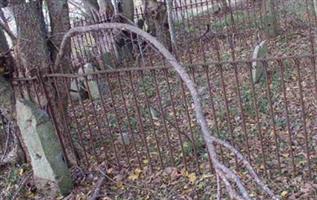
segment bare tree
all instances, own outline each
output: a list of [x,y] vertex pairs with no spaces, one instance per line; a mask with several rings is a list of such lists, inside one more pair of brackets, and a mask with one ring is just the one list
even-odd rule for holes
[[0,28],[0,95],[0,117],[2,125],[4,128],[3,132],[0,132],[0,141],[4,142],[3,153],[0,157],[0,165],[19,162],[24,162],[25,158],[24,152],[23,152],[19,138],[19,130],[16,123],[15,118],[15,103],[14,92],[13,87],[10,81],[13,71],[15,67],[15,63],[13,58],[11,54],[11,49],[9,49],[9,46],[3,30],[4,29]]
[[144,8],[145,20],[147,24],[149,33],[154,36],[161,42],[170,50],[172,49],[170,33],[169,29],[169,25],[166,4],[163,2],[159,2],[156,0],[145,0],[147,1],[143,1]]
[[176,40],[176,35],[175,28],[173,20],[173,14],[172,10],[173,6],[172,0],[166,0],[167,13],[168,19],[168,23],[170,35],[172,46],[175,49],[177,49]]
[[119,2],[119,13],[120,13],[130,20],[131,21],[133,22],[134,20],[134,1],[132,0],[126,0]]
[[[32,77],[51,72],[59,73],[60,72],[68,72],[70,68],[70,42],[66,45],[68,50],[62,62],[64,64],[56,68],[52,67],[64,34],[70,29],[69,14],[67,0],[61,0],[57,1],[53,0],[46,0],[48,8],[50,23],[50,32],[48,31],[43,14],[43,7],[42,1],[35,1],[25,2],[18,4],[16,0],[10,0],[9,5],[15,19],[17,30],[17,43],[15,49],[16,61],[19,67],[16,69],[18,74],[27,77]],[[45,91],[40,83],[29,89],[22,90],[24,98],[28,99],[36,103],[43,108],[49,108],[48,112],[52,113],[58,125],[57,130],[61,137],[66,130],[65,127],[65,117],[67,110],[67,94],[61,92],[57,93],[57,91],[63,91],[64,85],[53,82],[46,85],[49,89]],[[63,102],[62,104],[56,104],[56,101]],[[63,137],[59,139],[63,142]],[[52,99],[52,101],[48,101],[48,99]]]

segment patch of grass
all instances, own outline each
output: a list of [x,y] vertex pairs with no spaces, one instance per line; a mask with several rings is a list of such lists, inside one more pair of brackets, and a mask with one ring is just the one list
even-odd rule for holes
[[227,52],[224,52],[222,55],[222,61],[229,61],[231,57],[231,54]]
[[251,117],[255,117],[255,110],[253,104],[253,99],[251,90],[248,87],[244,86],[243,85],[241,92],[242,90],[242,100],[244,103],[244,108],[245,112],[251,116]]
[[260,99],[258,103],[259,112],[264,113],[268,113],[269,107],[269,102],[267,97],[266,96],[261,98]]
[[150,98],[156,95],[155,87],[154,87],[153,83],[154,81],[152,77],[150,76],[145,76],[143,80],[141,82],[140,80],[139,87],[140,87],[142,92]]
[[[236,28],[243,29],[248,29],[256,27],[260,22],[259,23],[259,19],[255,18],[250,19],[249,15],[248,15],[247,11],[243,11],[239,10],[241,11],[235,11],[233,14],[233,21],[230,13],[229,13],[222,19],[218,20],[212,24],[212,26],[213,30],[221,32],[227,27],[236,26],[240,26]],[[250,21],[248,22],[250,23],[245,23],[246,20]]]
[[287,123],[286,119],[281,118],[277,118],[276,121],[276,126],[282,129],[285,129],[287,124]]
[[183,143],[184,152],[185,156],[188,156],[193,154],[194,152],[194,148],[196,149],[196,153],[199,155],[201,155],[205,153],[206,151],[205,147],[205,143],[202,137],[202,136],[198,135],[200,136],[196,136],[194,141],[195,143],[193,144],[192,142],[188,141],[187,141]]

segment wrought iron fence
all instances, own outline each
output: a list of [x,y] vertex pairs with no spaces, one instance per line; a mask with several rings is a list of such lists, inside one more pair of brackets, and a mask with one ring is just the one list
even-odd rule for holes
[[[275,39],[268,41],[268,58],[252,59],[252,52],[259,34],[250,27],[246,31],[234,32],[241,30],[239,26],[248,24],[256,10],[254,6],[258,1],[249,1],[245,4],[235,1],[236,10],[231,9],[227,12],[234,18],[239,11],[247,9],[246,17],[227,32],[216,32],[217,37],[209,35],[187,41],[188,35],[183,41],[179,34],[181,48],[175,54],[184,65],[197,85],[203,101],[204,114],[214,135],[231,143],[241,151],[258,171],[269,182],[278,182],[280,187],[274,189],[279,191],[288,186],[282,184],[296,177],[304,177],[304,181],[316,181],[317,153],[317,81],[315,43],[315,22],[307,12],[311,21],[307,28],[298,28],[291,30],[294,35],[286,32]],[[204,172],[203,164],[210,163],[208,154],[193,112],[192,100],[184,84],[163,58],[152,46],[141,39],[136,41],[142,50],[138,49],[132,60],[120,64],[121,68],[109,69],[103,65],[110,65],[102,60],[104,53],[113,51],[112,41],[106,40],[114,31],[101,31],[74,36],[72,40],[72,64],[70,73],[48,74],[22,78],[23,74],[16,75],[16,87],[21,91],[45,89],[47,83],[62,83],[57,95],[63,96],[66,92],[69,101],[65,122],[67,129],[62,132],[63,145],[77,154],[76,161],[85,167],[104,162],[119,166],[144,168],[148,167],[155,171],[170,166],[176,166],[191,171]],[[217,151],[224,162],[240,173],[245,172],[236,158],[218,146]],[[190,4],[176,6],[175,0],[174,7],[176,13],[183,9],[188,11],[213,4],[215,1],[194,1]],[[262,76],[256,83],[253,78],[254,63],[260,64],[263,68]],[[93,71],[85,72],[88,59],[93,59],[95,64],[100,66]],[[89,56],[84,52],[91,44],[94,54]],[[77,92],[85,86],[85,95]],[[291,1],[277,1],[284,5]],[[220,15],[218,19],[225,19],[227,15]],[[77,21],[74,26],[86,24]],[[101,38],[96,46],[95,38]],[[132,37],[130,32],[126,38]],[[189,21],[194,18],[185,18]],[[39,98],[36,102],[42,102]]]

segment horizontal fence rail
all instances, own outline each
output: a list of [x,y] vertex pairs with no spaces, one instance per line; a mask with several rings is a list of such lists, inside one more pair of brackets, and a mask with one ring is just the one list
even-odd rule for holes
[[[169,66],[161,67],[153,67],[89,73],[81,75],[63,74],[52,74],[43,79],[49,82],[64,83],[64,90],[60,91],[61,95],[66,92],[69,100],[67,120],[67,130],[63,134],[65,146],[78,154],[77,162],[86,167],[105,161],[110,164],[132,168],[143,168],[148,166],[155,171],[171,166],[175,166],[197,172],[202,170],[202,164],[210,162],[200,130],[196,121],[189,92],[176,74]],[[308,180],[314,180],[316,176],[317,159],[316,146],[317,111],[316,102],[317,93],[315,60],[316,56],[280,58],[260,61],[264,67],[263,75],[258,83],[254,83],[252,76],[252,61],[205,64],[187,67],[188,72],[196,83],[203,101],[204,114],[212,131],[216,136],[229,142],[241,151],[261,175],[272,181],[278,182],[282,177],[287,180],[300,176]],[[87,97],[73,97],[66,84],[98,84],[98,91],[92,91],[93,87],[89,87]],[[218,146],[217,150],[222,160],[239,172],[243,173],[243,169],[234,157]],[[16,87],[36,88],[39,83],[38,77],[31,80],[17,79]],[[100,98],[95,98],[97,92]]]
[[[248,1],[229,0],[226,8],[218,0],[173,0],[173,17],[177,38],[177,48],[173,48],[173,53],[186,69],[196,84],[203,103],[204,115],[213,134],[235,146],[250,162],[257,171],[269,184],[274,183],[273,191],[280,193],[294,186],[297,180],[302,183],[315,183],[317,175],[317,119],[316,18],[311,1],[280,0],[276,1],[275,8],[279,15],[280,31],[277,37],[268,37],[263,34],[263,24],[267,17],[268,7],[265,1]],[[35,102],[49,113],[67,154],[68,159],[87,169],[102,163],[126,169],[145,168],[155,172],[174,167],[201,175],[212,174],[211,164],[194,112],[192,99],[184,84],[162,55],[148,42],[141,37],[124,30],[91,31],[71,37],[71,53],[69,63],[69,68],[51,69],[51,73],[32,73],[24,69],[16,69],[14,84],[18,92],[18,96]],[[217,151],[221,160],[240,175],[249,188],[254,188],[241,163],[225,149],[217,145]],[[112,21],[108,17],[100,15],[97,20],[79,19],[72,23],[73,27]],[[264,43],[266,47],[266,56],[254,56],[256,49]],[[68,111],[58,122],[58,114],[51,111],[64,108]],[[135,12],[135,20],[143,18],[145,12],[138,8]],[[57,88],[54,98],[48,95]],[[4,141],[0,141],[0,147],[4,145]],[[61,123],[65,129],[60,130]]]

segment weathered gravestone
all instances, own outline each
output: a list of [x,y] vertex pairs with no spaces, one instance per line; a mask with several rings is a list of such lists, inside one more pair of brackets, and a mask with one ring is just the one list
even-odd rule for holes
[[[263,62],[259,61],[253,61],[252,63],[252,79],[254,83],[258,83],[263,75],[265,75],[265,70],[263,64]],[[266,41],[263,41],[255,47],[252,57],[253,60],[256,59],[264,59],[267,57],[268,49],[267,51]]]
[[71,176],[66,163],[63,153],[62,148],[56,135],[54,127],[46,113],[38,108],[34,103],[26,100],[18,100],[16,104],[17,114],[17,123],[20,128],[23,141],[31,158],[31,162],[34,175],[34,178],[38,188],[46,191],[48,186],[54,192],[58,190],[62,195],[66,195],[70,193],[73,187]]
[[[77,80],[73,80],[71,83],[70,91],[71,97],[73,101],[82,100],[86,99],[88,97],[92,99],[93,100],[97,100],[106,95],[109,93],[109,89],[106,81],[104,77],[99,77],[101,76],[105,76],[105,74],[103,75],[88,75],[81,77],[77,78]],[[78,70],[78,75],[84,75],[86,74],[98,72],[98,69],[90,63],[86,63],[83,67]]]

